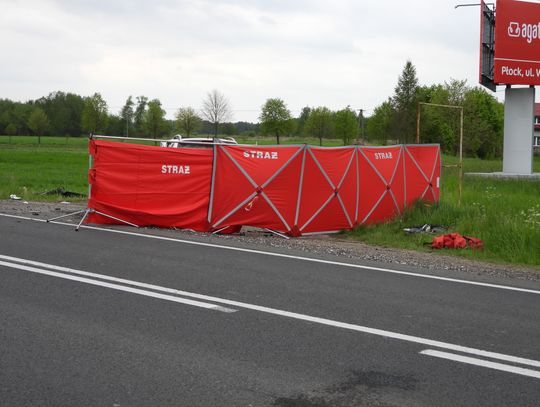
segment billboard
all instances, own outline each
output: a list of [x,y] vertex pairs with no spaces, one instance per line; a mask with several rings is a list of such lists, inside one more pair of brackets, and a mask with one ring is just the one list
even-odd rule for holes
[[495,34],[494,82],[498,84],[521,85],[540,85],[540,3],[514,0],[497,0],[496,9]]
[[490,9],[483,0],[481,3],[481,10],[480,31],[481,35],[480,48],[480,59],[479,82],[481,84],[494,92],[496,91],[496,86],[493,80],[494,58],[494,47],[495,25],[495,14],[494,10]]

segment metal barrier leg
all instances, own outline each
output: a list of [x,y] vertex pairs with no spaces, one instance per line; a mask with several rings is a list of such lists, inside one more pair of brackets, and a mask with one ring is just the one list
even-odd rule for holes
[[82,213],[84,213],[88,211],[88,209],[84,210],[82,210],[67,214],[52,218],[46,220],[47,223],[52,221],[68,217]]

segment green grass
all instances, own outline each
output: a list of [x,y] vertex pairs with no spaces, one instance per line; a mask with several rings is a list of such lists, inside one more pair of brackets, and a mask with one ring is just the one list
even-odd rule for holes
[[[361,227],[354,231],[345,233],[348,237],[372,244],[426,251],[432,251],[426,245],[432,236],[423,234],[407,235],[402,231],[405,227],[427,223],[447,225],[451,231],[482,238],[486,244],[483,251],[463,250],[445,250],[440,252],[476,259],[533,266],[540,266],[540,182],[521,180],[498,180],[465,176],[463,186],[462,206],[457,205],[458,175],[457,168],[443,168],[440,205],[428,206],[420,204],[406,212],[403,217],[387,223]],[[39,146],[36,137],[11,137],[11,145],[7,136],[0,136],[0,199],[8,199],[10,194],[16,194],[26,200],[54,200],[65,199],[58,196],[44,196],[39,193],[62,187],[67,190],[85,194],[87,190],[87,175],[88,159],[86,138],[43,137]],[[467,158],[464,162],[464,172],[490,172],[502,170],[502,160],[483,160]],[[239,143],[266,145],[275,143],[273,137],[252,139],[238,139]],[[318,145],[318,139],[305,139],[283,138],[283,144],[308,144]],[[457,157],[443,156],[443,164],[457,164]],[[326,146],[341,146],[340,140],[324,140]],[[536,172],[540,172],[540,157],[535,157],[534,167]]]
[[[406,212],[403,217],[389,222],[371,226],[364,226],[346,234],[351,237],[367,243],[391,247],[397,247],[425,251],[431,251],[428,245],[431,241],[432,236],[427,234],[406,235],[402,230],[406,227],[427,224],[445,225],[452,231],[482,239],[485,244],[484,250],[442,250],[443,253],[475,259],[532,266],[540,266],[540,182],[524,180],[500,180],[465,176],[463,184],[462,206],[458,206],[458,173],[456,168],[443,168],[441,198],[439,205],[424,205],[420,203]],[[474,159],[464,159],[464,172],[489,172],[502,170],[502,161],[498,160],[489,161]],[[457,157],[443,156],[443,164],[452,164],[457,162]],[[535,157],[534,167],[536,172],[540,172],[540,157]]]
[[88,156],[85,149],[50,148],[50,146],[43,146],[39,148],[23,146],[17,147],[12,146],[8,148],[0,144],[0,199],[6,199],[12,194],[18,195],[25,200],[58,200],[59,196],[51,195],[40,195],[41,193],[62,187],[66,190],[86,194],[87,188],[87,178]]

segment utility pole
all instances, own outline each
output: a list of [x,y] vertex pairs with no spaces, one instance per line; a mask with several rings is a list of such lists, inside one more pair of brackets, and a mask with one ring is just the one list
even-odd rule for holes
[[363,116],[364,109],[358,109],[359,111],[358,119],[360,131],[360,135],[362,139],[365,139],[365,127],[364,114]]

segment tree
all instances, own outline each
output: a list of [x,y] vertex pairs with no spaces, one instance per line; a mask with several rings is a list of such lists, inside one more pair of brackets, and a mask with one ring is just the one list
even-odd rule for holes
[[183,107],[178,110],[176,114],[176,128],[182,133],[189,138],[193,134],[197,133],[201,126],[202,122],[201,118],[197,114],[195,110],[191,107]]
[[231,112],[228,101],[224,95],[215,89],[208,93],[206,97],[203,101],[202,112],[202,116],[211,123],[214,131],[214,138],[218,135],[219,124],[229,120],[231,116]]
[[[12,123],[10,123],[6,126],[5,130],[5,134],[6,133],[11,136],[17,134],[17,130],[16,126]],[[11,143],[11,138],[10,141]]]
[[147,109],[144,116],[144,126],[147,131],[152,137],[152,138],[156,138],[164,132],[165,128],[165,110],[161,107],[161,103],[158,99],[154,99],[147,103]]
[[305,124],[308,118],[311,111],[310,107],[307,106],[303,108],[302,109],[300,116],[296,119],[296,135],[301,136],[305,133],[304,130]]
[[34,102],[34,106],[42,108],[48,117],[50,124],[48,133],[52,135],[59,135],[80,136],[82,132],[81,126],[82,122],[82,114],[85,104],[85,98],[75,94],[58,91],[50,93],[48,96],[40,98]]
[[144,133],[144,117],[146,112],[146,108],[148,100],[147,96],[137,96],[137,106],[135,110],[134,117],[134,127],[136,135],[140,135]]
[[123,118],[119,115],[109,115],[107,123],[107,126],[105,131],[107,135],[116,136],[120,137],[125,136],[125,123]]
[[262,107],[259,119],[261,122],[261,127],[263,134],[274,134],[279,145],[280,141],[279,137],[290,132],[292,127],[292,119],[291,114],[283,100],[278,98],[269,98]]
[[106,129],[108,118],[108,113],[107,104],[99,93],[96,93],[92,96],[86,98],[82,114],[82,126],[83,130],[91,134],[102,132]]
[[129,137],[129,128],[132,126],[133,122],[134,112],[133,108],[134,104],[131,94],[126,101],[120,113],[120,116],[125,123],[125,137]]
[[50,125],[48,118],[45,112],[40,107],[36,107],[29,116],[28,121],[28,126],[38,137],[38,144],[42,143],[41,142],[41,137]]
[[345,109],[340,110],[335,113],[334,119],[335,135],[343,140],[344,145],[349,145],[352,139],[358,137],[358,123],[357,118],[354,112],[353,112],[348,105]]
[[368,138],[371,141],[376,141],[386,146],[387,141],[389,138],[393,124],[394,116],[394,110],[390,99],[375,108],[371,117],[367,120],[366,127]]
[[444,88],[448,93],[448,103],[452,105],[462,105],[464,101],[466,93],[470,90],[469,86],[467,84],[467,80],[461,80],[451,79],[449,83],[445,82],[444,84]]
[[311,111],[305,125],[305,133],[308,135],[319,138],[321,147],[322,145],[322,137],[331,137],[333,133],[333,115],[331,111],[326,107],[317,107]]
[[477,156],[481,158],[492,158],[502,155],[503,139],[504,105],[497,101],[492,95],[482,88],[476,87],[468,91],[465,95],[463,106],[464,108],[464,141],[464,153],[470,156]]
[[222,123],[220,126],[221,133],[222,133],[228,136],[232,136],[238,133],[235,125],[233,124],[235,123],[227,122],[226,123]]
[[416,106],[418,87],[418,80],[416,76],[416,69],[411,61],[407,61],[398,81],[392,101],[396,116],[394,131],[394,136],[399,140],[404,143],[414,140],[415,134],[415,122]]
[[14,125],[17,130],[16,133],[19,135],[25,135],[29,134],[28,119],[33,109],[33,108],[30,104],[16,102],[13,105],[8,117],[9,117],[9,122]]

